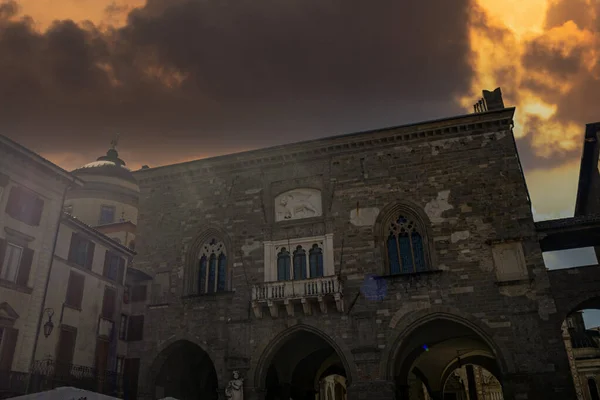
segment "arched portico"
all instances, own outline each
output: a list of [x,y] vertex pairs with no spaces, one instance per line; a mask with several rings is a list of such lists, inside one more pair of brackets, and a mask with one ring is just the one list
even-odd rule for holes
[[485,368],[493,370],[500,381],[503,374],[508,371],[503,353],[485,329],[471,319],[445,310],[424,309],[407,315],[399,320],[395,326],[400,328],[395,331],[389,353],[383,357],[381,374],[396,384],[396,398],[404,399],[424,386],[433,399],[442,398],[444,385],[450,373],[455,370],[457,365],[464,365],[465,360],[478,363],[482,362]]
[[150,371],[150,386],[153,392],[153,396],[157,398],[172,397],[181,400],[194,400],[199,399],[218,400],[218,376],[213,361],[207,352],[197,344],[189,340],[181,339],[171,342],[160,351],[152,364]]
[[[355,372],[354,366],[350,365],[347,360],[349,352],[345,352],[340,345],[319,329],[306,325],[298,325],[282,332],[275,336],[265,348],[256,365],[254,377],[255,386],[259,391],[264,392],[266,399],[285,399],[294,398],[294,400],[309,399],[313,400],[319,397],[319,382],[323,379],[330,376],[336,376],[337,382],[345,388],[351,382]],[[343,384],[340,379],[344,380]]]

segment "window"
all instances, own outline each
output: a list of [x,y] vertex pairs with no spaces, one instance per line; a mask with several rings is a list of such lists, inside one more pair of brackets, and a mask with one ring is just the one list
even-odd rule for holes
[[146,301],[147,297],[147,289],[146,285],[136,285],[138,286],[133,286],[131,289],[131,301],[134,302],[141,302]]
[[118,375],[122,375],[123,374],[123,370],[125,357],[123,356],[117,356],[116,362],[115,371]]
[[72,234],[68,260],[80,266],[88,269],[92,268],[95,245],[94,243],[76,232]]
[[121,314],[121,316],[119,328],[119,339],[124,340],[128,339],[127,338],[127,332],[128,316],[124,314]]
[[227,257],[224,244],[222,242],[218,242],[213,238],[203,246],[198,264],[197,294],[220,292],[226,290],[226,283]]
[[401,215],[389,225],[386,242],[387,257],[389,265],[389,270],[390,274],[398,274],[420,272],[425,271],[427,268],[423,243],[423,239],[418,230],[417,225],[413,220],[406,216]]
[[265,281],[276,281],[299,280],[310,279],[334,275],[333,244],[333,234],[328,234],[322,237],[302,238],[264,243],[265,257]]
[[277,256],[277,281],[289,280],[291,276],[295,280],[301,280],[311,278],[315,278],[324,276],[323,263],[323,249],[317,244],[313,244],[308,253],[301,244],[297,246],[293,253],[293,262],[290,266],[290,254],[286,248],[282,247]]
[[60,328],[58,344],[56,352],[56,366],[55,371],[56,375],[64,377],[70,375],[76,342],[77,334],[77,329],[63,325]]
[[124,275],[125,265],[125,259],[116,254],[106,250],[105,257],[103,275],[104,276],[111,280],[122,284]]
[[116,290],[111,287],[105,287],[103,300],[102,307],[102,311],[101,316],[106,319],[110,320],[114,320],[114,315],[116,303]]
[[0,238],[0,279],[15,283],[21,286],[27,286],[34,254],[33,250],[16,245]]
[[2,268],[0,272],[0,278],[8,281],[15,282],[16,280],[17,274],[23,251],[22,247],[7,243],[6,245],[3,263],[2,264]]
[[18,330],[8,327],[0,327],[0,371],[7,371],[12,369],[12,364],[16,346],[18,335]]
[[100,225],[105,224],[109,224],[114,222],[115,214],[115,206],[112,206],[102,205],[101,208],[99,223]]
[[127,337],[128,341],[139,341],[143,340],[144,315],[133,315],[129,317],[129,321],[128,332]]
[[15,186],[11,189],[6,207],[6,213],[13,218],[32,226],[38,226],[40,223],[44,204],[43,200],[33,193],[19,186]]
[[69,277],[66,296],[65,304],[73,308],[81,309],[85,283],[85,276],[81,274],[71,271]]

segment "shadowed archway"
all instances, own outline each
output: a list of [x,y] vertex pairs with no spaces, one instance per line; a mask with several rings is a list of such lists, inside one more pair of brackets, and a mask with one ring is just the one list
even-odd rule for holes
[[282,399],[313,400],[318,398],[326,385],[325,394],[331,392],[332,399],[345,399],[347,383],[349,376],[343,356],[339,353],[332,342],[318,333],[303,329],[296,329],[276,339],[261,358],[257,372],[256,381],[261,389],[264,390],[266,400]]
[[196,400],[200,399],[213,400],[218,400],[218,379],[214,365],[208,354],[196,344],[186,340],[180,340],[170,345],[159,354],[155,363],[160,364],[155,366],[156,375],[154,379],[155,398],[171,397],[181,400]]

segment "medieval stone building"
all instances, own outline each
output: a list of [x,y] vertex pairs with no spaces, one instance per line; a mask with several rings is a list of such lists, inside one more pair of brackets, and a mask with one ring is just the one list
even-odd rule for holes
[[[505,108],[498,91],[486,94],[475,113],[411,125],[340,136],[138,171],[134,173],[140,188],[135,267],[153,279],[140,285],[138,300],[145,308],[142,331],[128,345],[128,358],[136,361],[128,379],[138,398],[215,399],[222,395],[234,369],[242,373],[245,399],[398,399],[441,398],[446,384],[464,364],[482,367],[501,382],[504,399],[570,399],[574,393],[565,351],[556,315],[556,309],[532,216],[531,207],[512,132],[514,108]],[[476,392],[473,368],[467,368],[465,374],[471,393]]]

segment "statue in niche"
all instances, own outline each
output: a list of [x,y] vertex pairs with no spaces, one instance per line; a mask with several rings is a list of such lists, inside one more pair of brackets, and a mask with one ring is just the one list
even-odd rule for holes
[[321,200],[320,191],[313,189],[302,189],[284,193],[277,197],[275,206],[276,212],[276,221],[299,219],[313,217],[321,215]]
[[225,389],[225,395],[228,400],[243,400],[243,381],[244,379],[240,377],[239,371],[233,371],[233,379],[229,381]]

